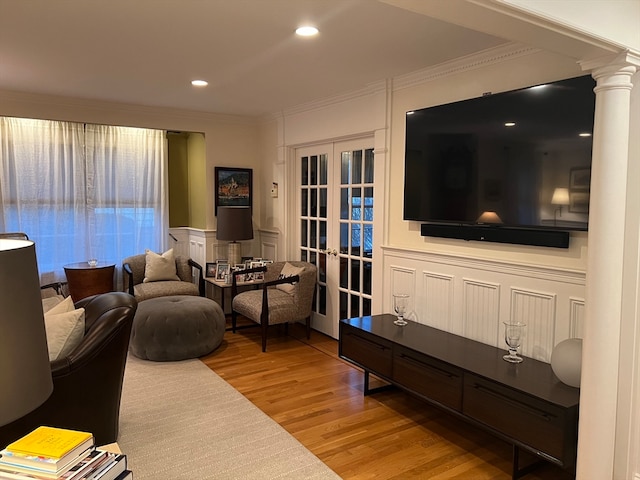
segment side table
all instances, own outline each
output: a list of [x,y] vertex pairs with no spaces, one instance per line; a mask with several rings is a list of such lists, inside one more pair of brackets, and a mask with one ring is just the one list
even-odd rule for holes
[[113,291],[115,264],[98,262],[95,266],[91,266],[86,262],[79,262],[70,264],[64,266],[65,274],[67,278],[69,292],[74,302],[92,295]]
[[[225,303],[225,290],[231,290],[232,284],[210,277],[205,277],[206,284],[211,286],[211,288],[207,287],[206,296],[211,299],[217,301],[216,296],[216,290],[220,292],[220,304],[226,316]],[[264,282],[261,280],[254,280],[256,281],[238,282],[237,287],[244,289],[247,287],[256,288]]]

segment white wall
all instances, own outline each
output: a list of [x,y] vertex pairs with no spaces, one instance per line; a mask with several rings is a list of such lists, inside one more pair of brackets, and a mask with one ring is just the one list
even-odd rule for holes
[[629,46],[640,51],[640,0],[634,0],[564,0],[502,0],[502,3],[509,4],[528,11],[544,16],[549,16],[558,21],[623,45]]

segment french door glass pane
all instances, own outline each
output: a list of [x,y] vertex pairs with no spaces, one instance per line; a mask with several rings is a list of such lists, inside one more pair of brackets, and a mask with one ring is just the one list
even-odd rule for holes
[[307,158],[306,156],[301,158],[301,185],[304,186],[308,185],[308,156]]
[[301,215],[303,216],[307,216],[308,214],[308,190],[306,189],[302,189],[301,192]]
[[346,185],[344,184],[349,184],[350,157],[350,152],[342,152],[341,157],[341,184]]
[[362,150],[352,151],[352,169],[351,184],[358,184],[362,182]]
[[365,152],[365,172],[364,176],[365,176],[364,182],[369,184],[373,183],[374,179],[374,158],[373,149],[366,149]]
[[317,248],[317,224],[316,220],[310,220],[310,239],[309,246],[312,248]]
[[302,219],[304,220],[301,220],[301,231],[300,238],[301,246],[305,247],[308,246],[307,235],[307,220]]
[[317,185],[317,177],[318,159],[318,155],[314,155],[310,157],[310,184],[313,185]]
[[320,163],[319,168],[320,175],[319,182],[320,185],[327,185],[328,177],[328,159],[327,154],[322,154],[319,158]]

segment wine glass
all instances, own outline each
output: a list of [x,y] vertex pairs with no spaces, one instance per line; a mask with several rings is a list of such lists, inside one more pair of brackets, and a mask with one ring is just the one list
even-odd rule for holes
[[408,303],[409,295],[407,294],[393,294],[393,306],[394,310],[397,315],[397,318],[394,322],[395,325],[402,326],[407,325],[407,321],[403,319],[406,311]]
[[526,324],[519,322],[504,322],[505,328],[505,341],[508,347],[508,354],[503,356],[504,360],[511,363],[521,363],[524,359],[518,355],[518,349],[521,345],[523,330]]

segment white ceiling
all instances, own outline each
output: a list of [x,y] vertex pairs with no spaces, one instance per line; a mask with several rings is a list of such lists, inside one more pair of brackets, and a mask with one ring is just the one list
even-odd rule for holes
[[[501,44],[507,41],[373,0],[0,0],[0,90],[38,93],[221,113],[248,115],[264,115],[316,100],[357,90],[377,81],[412,72]],[[321,33],[315,38],[299,38],[294,33],[295,27],[308,22],[317,26]],[[190,81],[196,78],[207,79],[210,85],[203,89],[192,88]]]

